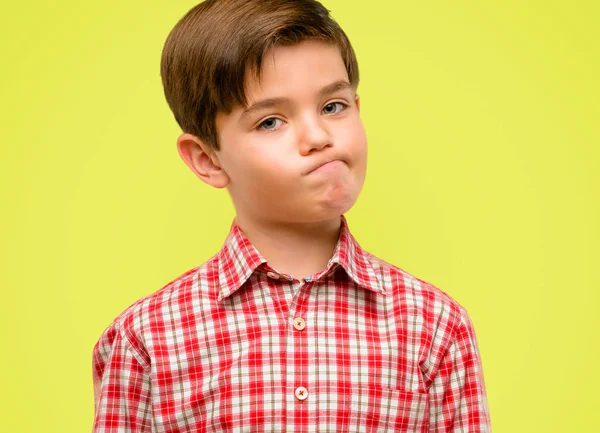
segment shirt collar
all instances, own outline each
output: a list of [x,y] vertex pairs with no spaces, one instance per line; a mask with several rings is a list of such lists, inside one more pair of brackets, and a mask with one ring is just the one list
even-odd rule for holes
[[[234,219],[231,225],[229,233],[222,248],[215,257],[218,274],[217,288],[219,301],[229,296],[240,288],[254,272],[266,272],[274,270],[268,264],[266,260],[254,246],[245,235]],[[339,236],[331,258],[325,269],[317,274],[315,280],[334,272],[337,265],[341,266],[347,274],[357,285],[375,292],[385,294],[379,276],[372,267],[370,259],[371,255],[362,248],[351,233],[345,216],[341,214],[341,227]]]

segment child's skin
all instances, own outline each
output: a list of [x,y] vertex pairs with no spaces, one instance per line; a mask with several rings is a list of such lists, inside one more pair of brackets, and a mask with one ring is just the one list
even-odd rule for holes
[[[184,133],[177,140],[178,152],[185,162],[202,181],[217,188],[227,188],[234,204],[237,224],[270,265],[280,272],[299,278],[313,275],[326,267],[338,238],[341,215],[350,209],[357,199],[365,180],[367,157],[367,140],[359,112],[359,95],[349,85],[348,75],[338,48],[320,41],[308,40],[292,46],[274,47],[263,60],[260,82],[252,79],[252,74],[246,73],[246,90],[249,106],[268,98],[289,98],[288,102],[263,107],[244,116],[244,107],[236,106],[230,114],[218,113],[216,120],[221,149],[216,152],[192,134]],[[335,82],[346,82],[348,86],[321,95],[320,90]],[[310,171],[330,160],[339,160],[314,171]]]

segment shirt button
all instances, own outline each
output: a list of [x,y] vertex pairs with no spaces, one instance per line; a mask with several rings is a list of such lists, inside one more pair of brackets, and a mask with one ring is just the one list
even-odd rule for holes
[[300,317],[294,318],[293,323],[294,328],[300,331],[304,329],[305,329],[306,325],[305,321],[303,318]]
[[301,401],[305,400],[308,396],[308,392],[306,388],[301,386],[301,387],[296,388],[295,393],[296,398]]
[[279,275],[273,272],[268,272],[267,275],[270,278],[275,279],[279,279],[280,277]]

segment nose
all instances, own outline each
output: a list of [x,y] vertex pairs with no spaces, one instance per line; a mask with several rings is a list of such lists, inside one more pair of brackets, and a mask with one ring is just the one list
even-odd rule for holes
[[331,134],[324,119],[317,115],[307,115],[302,120],[299,125],[298,137],[299,141],[300,151],[304,156],[315,150],[320,150],[325,147],[329,146],[333,144]]

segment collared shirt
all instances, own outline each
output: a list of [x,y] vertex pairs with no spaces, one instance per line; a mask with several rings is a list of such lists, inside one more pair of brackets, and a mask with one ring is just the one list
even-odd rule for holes
[[101,336],[93,351],[95,406],[94,432],[295,432],[491,432],[490,421],[480,356],[473,325],[465,309],[442,290],[364,251],[350,232],[343,214],[340,234],[332,256],[324,270],[307,278],[294,278],[270,266],[234,221],[222,249],[205,263],[185,273],[156,292],[134,303],[116,318]]

